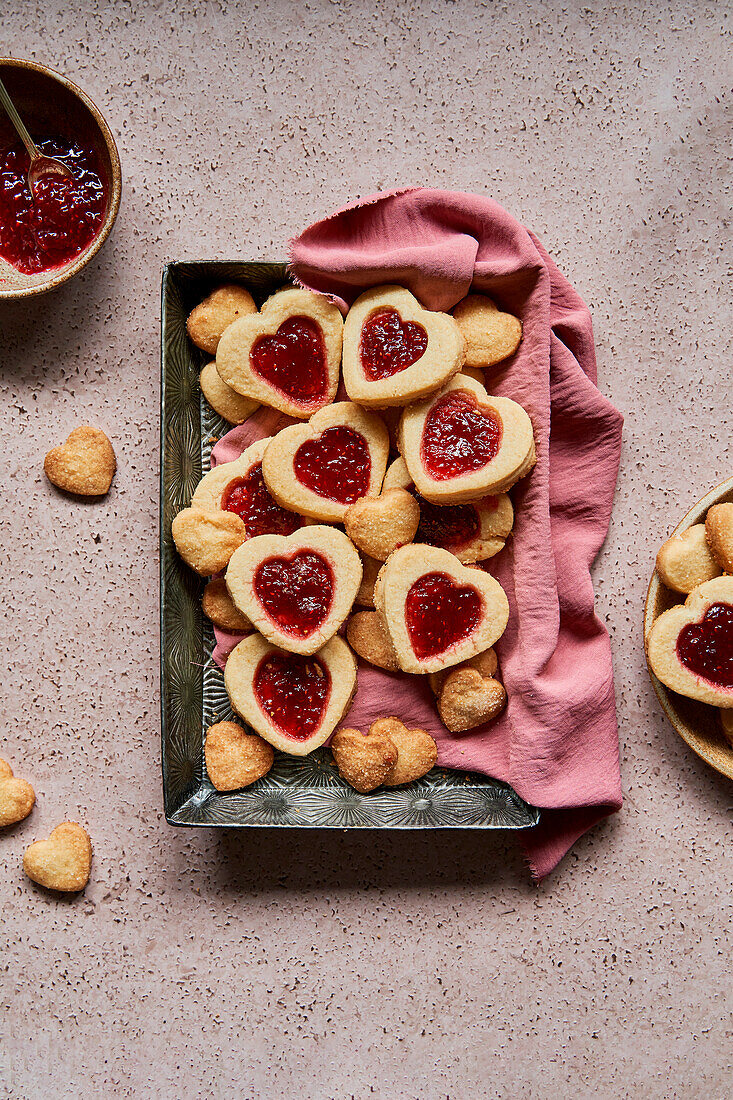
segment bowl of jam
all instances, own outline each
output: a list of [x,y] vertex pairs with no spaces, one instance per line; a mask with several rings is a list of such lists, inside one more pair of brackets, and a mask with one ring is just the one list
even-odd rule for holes
[[120,163],[114,138],[105,120],[92,100],[69,79],[33,61],[0,58],[0,76],[36,144],[44,154],[61,160],[71,169],[71,180],[43,179],[32,195],[27,180],[29,158],[8,117],[0,106],[0,299],[15,299],[49,291],[74,276],[96,254],[109,235],[119,208],[121,189]]

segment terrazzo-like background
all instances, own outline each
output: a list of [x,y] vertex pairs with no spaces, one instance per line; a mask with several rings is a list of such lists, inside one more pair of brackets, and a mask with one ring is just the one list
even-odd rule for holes
[[[664,721],[645,672],[640,625],[645,589],[658,543],[704,490],[732,473],[730,255],[731,3],[452,3],[447,0],[111,3],[4,0],[2,48],[64,70],[96,99],[118,139],[124,174],[122,208],[112,239],[80,278],[51,296],[0,307],[3,634],[0,640],[5,732],[0,753],[37,787],[38,805],[30,819],[0,839],[0,1095],[25,1099],[106,1097],[468,1100],[474,1097],[727,1097],[731,1087],[731,784],[697,760]],[[595,571],[599,607],[613,638],[626,803],[622,814],[591,832],[541,888],[532,887],[514,842],[484,834],[312,835],[173,830],[162,821],[159,763],[157,583],[158,331],[161,264],[170,258],[281,258],[289,236],[354,196],[405,183],[488,192],[535,231],[592,308],[602,387],[626,415],[625,447],[612,529]],[[120,468],[109,498],[87,506],[61,498],[43,481],[42,455],[85,420],[105,428],[116,446]],[[87,822],[96,849],[91,884],[79,898],[56,899],[26,881],[19,866],[25,846],[67,816]]]

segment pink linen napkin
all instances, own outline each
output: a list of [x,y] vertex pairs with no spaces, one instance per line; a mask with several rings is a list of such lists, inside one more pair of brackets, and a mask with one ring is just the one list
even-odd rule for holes
[[[520,401],[532,419],[539,458],[534,471],[511,490],[516,516],[513,538],[488,567],[505,588],[510,602],[509,627],[496,647],[509,701],[505,713],[492,724],[461,734],[450,734],[439,720],[427,679],[362,667],[359,672],[357,695],[345,722],[360,729],[386,712],[427,730],[437,739],[440,765],[492,775],[509,783],[524,799],[542,810],[539,826],[521,834],[534,879],[547,875],[586,829],[622,806],[610,641],[594,610],[594,594],[589,570],[607,533],[620,456],[622,417],[596,387],[596,368],[591,319],[586,306],[532,234],[488,197],[428,189],[411,189],[371,196],[349,206],[307,229],[291,246],[292,270],[300,284],[331,296],[343,310],[367,287],[391,281],[409,287],[428,309],[449,310],[471,290],[484,291],[523,322],[523,341],[513,359],[486,374],[489,391]],[[233,459],[251,442],[275,431],[288,419],[263,408],[215,446],[211,464]],[[221,664],[239,637],[219,634],[215,657]]]

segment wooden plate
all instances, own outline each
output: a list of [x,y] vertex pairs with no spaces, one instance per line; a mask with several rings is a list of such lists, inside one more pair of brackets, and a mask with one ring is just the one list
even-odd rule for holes
[[[720,773],[733,779],[733,750],[721,730],[718,708],[686,698],[667,689],[657,678],[649,666],[650,678],[666,716],[682,739],[707,763]],[[649,583],[644,616],[644,635],[645,641],[656,618],[671,606],[683,601],[684,597],[666,588],[655,570]],[[709,508],[718,503],[733,502],[733,476],[713,489],[694,505],[675,529],[673,535],[681,532],[696,524],[703,523]]]

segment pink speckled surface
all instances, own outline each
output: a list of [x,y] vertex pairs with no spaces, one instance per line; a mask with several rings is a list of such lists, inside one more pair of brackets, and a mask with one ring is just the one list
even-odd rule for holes
[[[665,723],[645,673],[641,642],[642,601],[656,546],[695,499],[730,473],[730,292],[726,254],[730,205],[730,70],[725,55],[731,8],[723,4],[402,3],[219,3],[143,4],[7,0],[2,13],[8,52],[48,62],[78,81],[102,107],[118,139],[125,178],[121,213],[110,243],[77,281],[46,298],[1,307],[3,650],[5,733],[0,754],[35,785],[39,801],[31,818],[0,838],[0,1094],[30,1100],[103,1096],[445,1099],[481,1096],[724,1097],[731,1087],[731,784],[700,763]],[[403,183],[485,190],[536,231],[594,312],[602,388],[626,415],[625,448],[612,530],[595,571],[599,608],[614,645],[626,805],[622,815],[591,832],[542,888],[532,887],[512,840],[482,835],[250,835],[170,829],[161,819],[158,733],[157,543],[158,337],[160,267],[167,258],[283,256],[290,235],[355,195]],[[44,452],[86,419],[108,430],[118,452],[119,474],[107,500],[85,505],[62,499],[42,479]],[[80,898],[57,900],[26,882],[19,865],[24,847],[68,815],[87,823],[96,849],[91,882]]]

